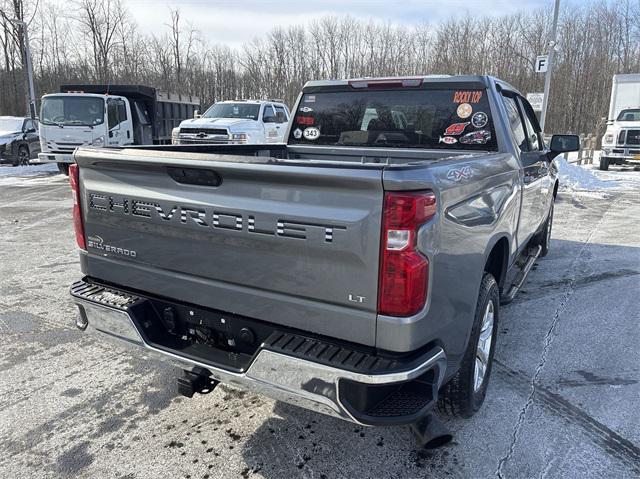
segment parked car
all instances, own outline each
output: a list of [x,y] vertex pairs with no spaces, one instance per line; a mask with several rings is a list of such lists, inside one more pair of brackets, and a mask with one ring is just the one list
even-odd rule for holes
[[71,295],[79,310],[77,325],[105,339],[115,339],[182,366],[185,372],[177,384],[183,395],[209,391],[222,381],[363,425],[411,424],[422,446],[441,444],[448,436],[430,413],[436,405],[453,414],[470,418],[483,404],[492,367],[501,304],[513,300],[537,258],[548,254],[559,173],[554,158],[560,153],[579,149],[576,135],[555,135],[546,146],[533,109],[517,90],[505,82],[486,76],[440,76],[307,82],[286,132],[287,145],[189,145],[111,150],[77,149],[70,177],[74,195],[74,222],[84,278],[72,286]]
[[237,100],[217,102],[212,106],[200,117],[183,121],[172,133],[173,144],[254,144],[279,143],[284,141],[287,124],[289,117],[289,110],[283,102],[271,100]]
[[0,119],[0,164],[10,164],[14,166],[29,164],[29,160],[37,157],[40,147],[38,129],[38,122],[30,118],[7,116],[2,116]]

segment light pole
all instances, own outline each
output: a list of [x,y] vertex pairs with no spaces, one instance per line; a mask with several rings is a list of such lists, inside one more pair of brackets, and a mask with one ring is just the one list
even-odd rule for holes
[[554,56],[557,43],[557,27],[559,11],[560,0],[555,0],[555,4],[553,16],[553,22],[549,47],[547,70],[545,76],[543,102],[540,121],[541,130],[544,132],[547,109],[550,91],[550,85],[552,73]]
[[29,96],[29,112],[31,119],[36,119],[36,103],[33,79],[33,70],[30,51],[28,33],[27,23],[19,19],[9,18],[4,14],[6,20],[12,23],[19,25],[21,28],[24,44],[27,71]]

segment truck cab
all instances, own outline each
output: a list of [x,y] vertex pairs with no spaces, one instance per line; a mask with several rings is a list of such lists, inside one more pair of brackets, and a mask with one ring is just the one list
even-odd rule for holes
[[611,99],[606,131],[602,140],[602,151],[600,161],[600,170],[608,170],[610,165],[616,165],[633,164],[640,165],[640,74],[622,74],[613,76]]
[[250,144],[283,143],[290,114],[286,105],[279,101],[251,100],[219,101],[213,105],[200,117],[183,121],[172,133],[172,144]]
[[640,164],[640,107],[634,108],[626,108],[620,111],[614,122],[609,125],[603,139],[602,155],[600,165],[600,169],[605,170],[612,164]]
[[46,94],[42,99],[41,116],[40,122],[41,128],[40,134],[41,152],[38,156],[40,162],[71,163],[73,150],[81,146],[124,146],[134,144],[133,125],[130,103],[126,97],[83,93]]
[[184,119],[192,117],[199,104],[199,99],[193,96],[161,92],[152,87],[141,85],[62,85],[59,93],[43,95],[40,118],[41,129],[40,136],[41,152],[34,163],[56,162],[60,170],[67,174],[69,164],[73,162],[72,154],[79,146],[110,147],[122,147],[132,145],[145,145],[169,143],[171,139],[171,130]]

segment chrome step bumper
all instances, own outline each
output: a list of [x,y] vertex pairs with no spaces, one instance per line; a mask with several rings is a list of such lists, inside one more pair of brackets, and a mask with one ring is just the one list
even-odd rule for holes
[[391,386],[399,383],[418,382],[428,374],[433,380],[429,409],[435,403],[437,392],[443,381],[446,369],[446,356],[442,348],[434,348],[425,357],[424,361],[411,369],[377,374],[362,373],[343,369],[270,350],[262,345],[246,371],[240,372],[231,371],[183,356],[154,346],[145,341],[129,312],[130,306],[145,299],[129,293],[79,281],[71,287],[71,296],[79,311],[76,326],[101,338],[120,344],[143,349],[148,356],[165,361],[185,370],[206,369],[215,380],[305,408],[363,425],[382,424],[399,424],[414,422],[407,417],[389,418],[380,422],[367,421],[345,402],[341,389],[355,384],[359,387]]

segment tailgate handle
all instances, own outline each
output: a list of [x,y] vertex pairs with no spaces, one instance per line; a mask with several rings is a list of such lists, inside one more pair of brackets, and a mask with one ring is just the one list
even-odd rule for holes
[[217,187],[222,183],[222,179],[219,174],[211,170],[194,168],[189,168],[167,167],[168,173],[177,183],[186,184]]

